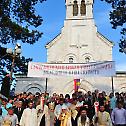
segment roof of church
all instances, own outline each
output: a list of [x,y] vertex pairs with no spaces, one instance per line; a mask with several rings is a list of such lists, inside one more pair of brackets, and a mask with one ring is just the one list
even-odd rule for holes
[[[58,38],[61,34],[60,32],[58,35],[53,38],[53,39],[48,42],[47,43],[45,46],[47,48],[49,48],[47,47],[51,45],[49,44],[52,44],[56,42],[54,40]],[[52,43],[52,42],[53,42],[53,43]]]
[[103,39],[107,40],[110,44],[114,45],[114,42],[111,41],[98,31],[97,32],[102,38],[103,36]]

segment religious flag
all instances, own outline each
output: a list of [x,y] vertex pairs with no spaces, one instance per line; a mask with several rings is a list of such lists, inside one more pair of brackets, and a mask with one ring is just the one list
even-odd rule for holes
[[80,79],[74,79],[74,90],[75,92],[79,90],[78,89],[80,88]]

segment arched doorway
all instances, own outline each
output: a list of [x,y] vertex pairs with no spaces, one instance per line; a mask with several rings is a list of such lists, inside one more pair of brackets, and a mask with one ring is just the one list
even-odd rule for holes
[[25,87],[24,88],[24,92],[28,92],[26,93],[30,92],[34,94],[37,92],[41,93],[45,91],[44,90],[43,86],[39,84],[33,83],[34,84],[30,84]]
[[[82,93],[87,93],[89,91],[93,91],[93,85],[91,83],[84,79],[82,79],[81,82],[79,91],[84,92]],[[75,91],[73,90],[74,88],[74,80],[72,80],[68,82],[64,87],[65,88],[63,88],[65,93],[67,93],[71,94]]]
[[37,87],[33,87],[29,88],[26,92],[32,92],[34,94],[37,92],[41,93],[41,90]]

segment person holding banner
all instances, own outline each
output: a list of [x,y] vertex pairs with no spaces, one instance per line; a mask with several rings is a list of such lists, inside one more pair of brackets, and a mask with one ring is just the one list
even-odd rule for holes
[[94,126],[112,126],[112,122],[110,116],[110,114],[109,113],[105,111],[105,107],[103,105],[99,107],[99,111],[98,112],[97,107],[95,108],[97,112],[96,113],[94,117],[93,118],[93,122]]

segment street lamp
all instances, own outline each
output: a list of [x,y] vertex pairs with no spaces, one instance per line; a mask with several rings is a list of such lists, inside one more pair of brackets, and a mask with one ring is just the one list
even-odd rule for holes
[[14,49],[15,50],[9,49],[11,48],[6,49],[6,53],[1,59],[7,55],[10,55],[12,58],[12,62],[11,66],[10,75],[9,76],[7,75],[4,77],[1,89],[1,94],[8,98],[10,96],[9,92],[10,94],[10,89],[12,82],[13,69],[14,69],[15,58],[21,54],[21,48],[20,44],[17,43]]
[[12,57],[12,63],[10,73],[10,85],[12,82],[12,78],[14,66],[15,60],[15,58],[21,54],[21,45],[18,43],[17,43],[13,51],[11,48],[8,48],[7,50],[7,54],[10,54]]

